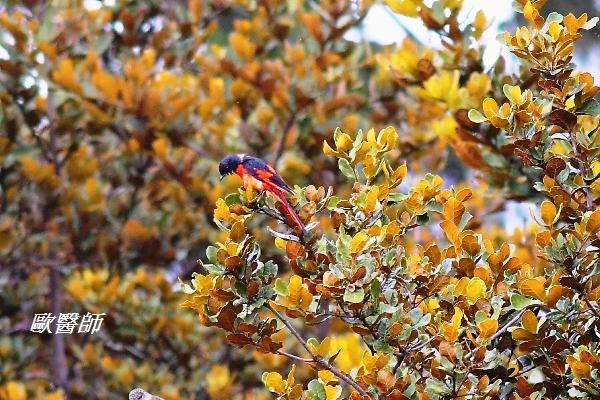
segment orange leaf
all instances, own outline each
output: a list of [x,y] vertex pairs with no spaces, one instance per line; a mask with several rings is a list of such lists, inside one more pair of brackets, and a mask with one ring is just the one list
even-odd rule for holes
[[557,213],[557,209],[555,205],[549,201],[546,200],[542,202],[541,207],[541,217],[545,224],[548,226],[552,225],[555,221],[555,220]]
[[528,331],[532,333],[537,333],[538,326],[538,322],[537,318],[534,313],[530,310],[527,310],[523,313],[522,318],[522,324],[524,328]]
[[486,339],[493,335],[497,330],[498,328],[498,321],[495,319],[488,318],[479,323],[478,326],[480,333],[479,338],[484,339]]
[[593,234],[600,230],[600,208],[598,209],[597,209],[590,215],[586,225],[586,230],[591,233]]
[[546,301],[546,295],[543,280],[543,278],[539,279],[534,278],[530,278],[522,281],[519,286],[520,292],[524,295],[533,297],[539,300]]

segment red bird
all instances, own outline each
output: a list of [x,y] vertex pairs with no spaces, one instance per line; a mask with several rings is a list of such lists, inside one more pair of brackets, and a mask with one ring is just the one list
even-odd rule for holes
[[286,212],[296,224],[299,227],[304,231],[304,226],[297,214],[287,200],[285,195],[292,193],[290,186],[286,184],[282,177],[278,175],[274,168],[261,159],[243,154],[232,154],[225,157],[219,162],[219,170],[222,180],[226,175],[234,173],[241,177],[245,188],[251,187],[253,189],[260,192],[266,192],[273,196],[283,207]]

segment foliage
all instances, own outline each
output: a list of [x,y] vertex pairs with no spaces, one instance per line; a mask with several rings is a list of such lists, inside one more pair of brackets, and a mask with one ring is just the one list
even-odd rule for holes
[[[501,57],[490,71],[482,63],[491,17],[481,10],[465,17],[462,0],[386,0],[392,11],[417,20],[442,39],[438,49],[408,38],[396,47],[350,42],[343,36],[362,21],[372,2],[191,1],[185,2],[123,2],[90,10],[78,4],[28,2],[0,9],[0,45],[9,55],[0,60],[0,305],[0,399],[121,398],[136,385],[165,398],[302,399],[571,398],[600,396],[598,342],[600,283],[600,153],[598,88],[590,74],[575,71],[572,57],[576,41],[598,21],[585,15],[540,14],[544,0],[517,0],[515,6],[528,24],[502,37],[522,66],[512,75]],[[269,160],[294,188],[293,204],[308,230],[288,229],[271,198],[239,188],[237,177],[218,181],[217,162],[225,153],[244,152]],[[36,335],[28,331],[34,313],[55,311],[108,313],[105,324],[97,335]],[[536,224],[511,233],[498,224],[509,199],[534,203]]]
[[[211,218],[215,201],[236,182],[218,183],[215,163],[227,152],[246,152],[270,159],[287,178],[292,173],[306,174],[306,180],[332,182],[334,165],[327,165],[316,149],[339,123],[352,130],[379,100],[369,93],[370,79],[362,79],[373,64],[363,47],[342,39],[345,32],[360,22],[366,8],[356,11],[336,2],[323,3],[317,8],[303,3],[259,2],[122,2],[92,10],[77,2],[34,2],[0,7],[0,45],[8,55],[0,60],[0,224],[2,360],[0,387],[14,388],[36,398],[60,396],[60,389],[71,398],[123,398],[135,383],[169,400],[207,394],[216,398],[223,388],[230,388],[232,396],[245,396],[262,390],[259,373],[252,370],[253,364],[278,365],[280,361],[221,348],[221,337],[189,323],[193,316],[180,314],[176,276],[188,277],[207,245],[221,236]],[[27,332],[35,312],[107,312],[107,320],[98,335],[44,336]],[[66,342],[66,367],[55,366],[56,352],[52,346],[57,340]],[[222,386],[205,383],[205,375]],[[217,363],[226,369],[212,369]]]
[[[538,12],[543,2],[522,1],[519,6],[530,26],[504,36],[507,47],[524,62],[523,77],[509,77],[498,66],[490,78],[470,69],[480,67],[480,53],[469,45],[480,36],[486,20],[481,14],[461,32],[456,19],[461,2],[436,2],[432,9],[418,1],[389,1],[395,12],[420,17],[425,24],[447,38],[445,50],[417,52],[412,42],[405,42],[398,51],[381,58],[383,64],[407,91],[401,95],[426,105],[435,103],[441,123],[451,126],[450,144],[464,163],[485,173],[505,177],[507,195],[541,200],[536,238],[538,263],[516,256],[517,245],[505,240],[495,244],[466,209],[473,193],[469,188],[444,188],[442,177],[429,174],[410,185],[401,185],[408,168],[396,161],[399,135],[392,127],[351,135],[339,128],[323,147],[324,154],[337,158],[340,173],[351,183],[351,191],[332,192],[316,186],[295,187],[296,206],[309,229],[305,234],[291,235],[272,230],[273,244],[284,252],[289,271],[278,271],[278,266],[261,258],[261,246],[247,228],[256,212],[273,207],[263,198],[248,197],[243,190],[222,200],[214,215],[227,236],[208,249],[203,273],[194,276],[184,305],[197,311],[203,324],[224,329],[231,344],[287,357],[295,364],[309,364],[315,371],[307,384],[297,383],[293,367],[285,379],[279,372],[265,372],[264,385],[279,397],[288,399],[509,398],[565,398],[598,396],[598,326],[600,195],[597,190],[600,110],[595,96],[598,90],[589,74],[575,72],[571,62],[574,42],[598,20],[552,13],[544,20]],[[319,335],[323,325],[360,337],[363,355],[349,363],[339,358],[345,351],[333,344],[337,334]],[[432,66],[434,59],[443,55],[453,69]],[[432,233],[419,238],[422,229]]]

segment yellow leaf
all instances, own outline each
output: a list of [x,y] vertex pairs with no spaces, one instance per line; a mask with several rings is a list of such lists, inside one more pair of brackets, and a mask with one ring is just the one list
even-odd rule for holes
[[516,340],[530,340],[535,339],[536,335],[533,334],[525,329],[521,328],[517,328],[513,330],[511,334],[513,339]]
[[188,3],[188,8],[191,19],[194,23],[198,22],[202,16],[202,14],[203,2],[199,0],[189,0]]
[[375,130],[372,127],[367,133],[367,142],[370,143],[375,144],[376,142]]
[[301,299],[303,286],[302,285],[302,278],[297,275],[293,275],[290,279],[288,287],[288,298],[290,302],[294,305],[300,304]]
[[322,357],[326,357],[329,353],[331,348],[332,341],[331,337],[326,337],[321,343],[319,346],[318,351],[318,355]]
[[349,135],[345,133],[340,131],[340,132],[335,139],[335,141],[336,147],[338,151],[344,152],[352,148],[352,140]]
[[238,32],[232,32],[229,36],[229,43],[235,54],[241,59],[247,61],[251,59],[254,55],[256,50],[256,45],[248,40],[244,35]]
[[354,254],[360,252],[363,248],[366,243],[369,239],[369,235],[364,231],[360,231],[353,237],[350,243],[349,248],[351,254]]
[[276,372],[268,372],[263,374],[262,380],[265,385],[270,392],[273,392],[279,395],[283,395],[285,393],[287,385],[280,374]]
[[478,326],[480,333],[479,338],[482,339],[486,339],[490,337],[497,331],[498,327],[498,321],[495,319],[487,318],[479,323]]
[[442,333],[445,339],[449,342],[455,342],[458,337],[458,329],[460,326],[463,315],[463,311],[459,307],[455,307],[455,312],[452,318],[450,323],[444,323],[442,326]]
[[46,394],[44,398],[44,400],[63,400],[66,398],[62,389]]
[[370,214],[374,211],[376,207],[379,194],[379,187],[375,185],[371,186],[366,196],[364,209],[365,213]]
[[556,21],[553,21],[549,24],[548,31],[554,42],[558,41],[562,28],[560,24]]
[[228,221],[232,218],[229,208],[225,202],[222,198],[219,198],[216,203],[216,207],[214,211],[214,218],[221,221]]
[[460,74],[458,70],[450,71],[444,70],[439,73],[432,76],[423,83],[423,90],[420,92],[425,99],[431,99],[445,102],[449,109],[454,110],[460,107],[462,98],[461,93],[459,90],[460,84]]
[[551,202],[547,200],[546,200],[542,202],[541,207],[541,217],[543,221],[547,226],[551,226],[555,221],[555,220],[557,213],[557,209],[555,205]]
[[218,364],[214,364],[211,368],[206,375],[206,390],[211,398],[221,398],[221,396],[226,396],[226,395],[231,387],[231,375],[228,368],[224,365]]
[[338,391],[336,387],[327,385],[326,387],[325,385],[325,396],[326,394],[325,400],[335,400],[339,398],[338,393]]
[[600,208],[592,212],[592,213],[589,217],[586,224],[586,230],[591,233],[594,234],[599,230],[600,230]]
[[[287,377],[287,385],[290,386],[294,385],[295,381],[294,373],[295,371],[295,365],[292,365]],[[283,330],[281,330],[282,334],[282,339],[281,341],[282,343],[285,338],[285,334]]]
[[600,298],[600,284],[593,289],[591,291],[589,294],[589,299],[597,302]]
[[321,381],[325,384],[327,384],[335,379],[335,376],[331,371],[327,370],[322,370],[318,371],[318,376]]
[[280,249],[283,250],[287,249],[286,248],[286,244],[287,242],[283,239],[279,237],[276,237],[275,240],[275,246]]
[[574,374],[576,378],[580,379],[584,379],[589,378],[591,368],[589,364],[582,362],[570,354],[566,359]]
[[540,15],[538,9],[533,6],[531,1],[528,0],[524,7],[523,12],[525,19],[533,26],[539,29],[543,23],[543,19]]
[[418,2],[415,0],[385,0],[386,4],[395,12],[403,15],[408,16],[414,17],[418,15]]
[[476,15],[473,22],[473,26],[475,30],[475,37],[478,38],[480,37],[482,32],[486,29],[487,25],[487,19],[485,13],[481,10],[479,10],[476,14]]
[[491,118],[496,116],[498,112],[498,105],[495,99],[491,98],[485,98],[482,105],[484,114],[486,118],[491,119]]
[[404,164],[396,168],[392,174],[392,181],[396,184],[403,180],[404,178],[407,174],[407,168],[406,164]]
[[163,137],[158,137],[160,138],[155,139],[152,144],[152,147],[155,153],[159,159],[162,159],[166,157],[168,148],[168,143],[167,139]]
[[25,386],[22,383],[14,381],[8,381],[4,386],[0,387],[0,394],[2,399],[11,400],[26,400],[27,398]]
[[543,231],[536,234],[536,242],[539,246],[544,247],[546,247],[551,242],[552,238],[552,233],[553,232],[545,230],[547,231]]
[[325,140],[323,143],[323,153],[328,156],[337,156],[340,154],[332,148]]
[[512,104],[521,105],[525,100],[524,96],[522,95],[521,88],[518,86],[513,86],[506,84],[503,88],[504,93]]
[[478,277],[473,277],[475,278],[471,278],[466,288],[466,295],[469,303],[474,304],[480,299],[486,297],[486,293],[487,289],[485,283],[482,279]]
[[390,149],[394,147],[398,139],[398,135],[394,127],[389,126],[381,130],[378,135],[377,140],[379,145],[385,148]]
[[60,85],[74,92],[79,93],[81,92],[81,87],[75,77],[74,72],[74,68],[73,61],[68,58],[64,58],[59,61],[58,68],[53,71],[51,75],[53,80]]
[[321,357],[326,357],[329,355],[332,348],[332,341],[331,337],[327,337],[320,343],[315,339],[311,339],[307,341],[308,346],[311,352]]
[[238,242],[241,241],[244,237],[246,232],[243,223],[236,221],[232,226],[229,234],[229,238],[234,241]]
[[308,13],[307,12],[299,14],[303,25],[306,29],[315,39],[320,40],[321,38],[321,21],[320,16],[316,13]]
[[534,278],[530,278],[522,281],[519,286],[520,292],[524,295],[533,297],[539,300],[545,301],[546,295],[543,282],[538,279]]

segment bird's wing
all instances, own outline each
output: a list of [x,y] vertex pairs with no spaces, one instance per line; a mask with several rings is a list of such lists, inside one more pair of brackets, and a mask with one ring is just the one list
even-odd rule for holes
[[258,179],[264,182],[281,189],[282,190],[289,193],[292,193],[292,189],[275,170],[275,169],[262,160],[258,158],[252,157],[247,157],[249,158],[243,161],[244,166],[248,171],[251,174]]

